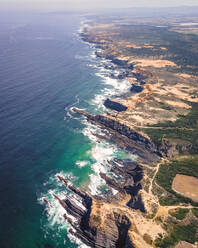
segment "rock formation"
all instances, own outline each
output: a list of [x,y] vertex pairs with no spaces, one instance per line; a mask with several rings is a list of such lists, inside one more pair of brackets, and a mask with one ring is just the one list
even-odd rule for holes
[[108,135],[102,136],[100,134],[100,138],[104,138],[104,139],[112,141],[120,147],[125,149],[139,156],[139,161],[147,163],[154,163],[158,161],[161,155],[157,147],[147,138],[133,130],[129,127],[113,119],[100,115],[91,115],[82,110],[76,108],[72,108],[74,112],[83,116],[90,122],[94,124],[98,125],[102,128],[109,131]]
[[[94,214],[94,205],[100,205],[104,204],[109,201],[106,199],[101,199],[95,195],[95,197],[81,190],[70,184],[70,182],[61,176],[57,176],[58,179],[63,182],[68,189],[74,194],[78,196],[80,201],[84,207],[84,209],[77,204],[70,198],[66,196],[64,200],[61,200],[58,196],[54,194],[54,196],[59,202],[66,211],[66,213],[64,216],[65,220],[70,223],[72,228],[68,231],[73,235],[78,238],[84,243],[91,247],[102,248],[106,248],[115,247],[119,248],[124,247],[128,248],[133,247],[128,235],[128,231],[131,225],[129,218],[125,215],[118,211],[113,211],[109,218],[102,223],[101,224],[102,220],[100,216]],[[76,221],[75,221],[70,217],[74,217]]]
[[108,98],[104,101],[104,106],[111,109],[115,110],[119,112],[126,111],[127,107],[119,103],[113,101]]

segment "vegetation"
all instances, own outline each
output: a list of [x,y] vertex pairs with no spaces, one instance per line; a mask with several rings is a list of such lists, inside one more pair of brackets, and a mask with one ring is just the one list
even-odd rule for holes
[[95,214],[93,217],[93,221],[98,224],[102,223],[101,222],[101,218],[98,214],[97,217]]
[[[170,139],[179,139],[190,143],[191,144],[191,148],[189,150],[190,153],[193,154],[198,152],[198,104],[196,103],[191,103],[192,107],[191,110],[188,115],[184,116],[180,115],[178,119],[174,122],[168,121],[164,123],[159,123],[153,126],[156,128],[152,128],[144,129],[144,132],[148,134],[151,139],[155,144],[159,146],[162,144],[162,140],[163,138]],[[161,127],[157,130],[156,127]]]
[[164,188],[166,191],[170,193],[171,194],[167,194],[167,196],[159,196],[160,204],[163,205],[174,205],[180,203],[190,203],[198,207],[198,203],[193,202],[191,199],[182,196],[178,194],[174,191],[172,189],[172,184],[173,180],[176,175],[177,174],[181,174],[198,177],[198,155],[193,155],[195,156],[190,156],[182,160],[172,160],[170,163],[162,164],[157,175],[156,176],[156,180],[157,184]]
[[155,244],[157,247],[164,248],[174,247],[179,241],[186,241],[190,243],[194,243],[198,240],[196,236],[196,233],[198,229],[194,224],[190,224],[185,226],[175,225],[174,226],[169,235],[170,236],[165,237],[164,239],[160,238],[156,240]]
[[172,108],[168,105],[163,102],[159,102],[161,108],[165,109],[166,110],[172,110]]
[[189,211],[189,209],[180,208],[175,211],[170,211],[169,214],[179,220],[181,220],[185,219],[186,216]]
[[[198,36],[194,35],[186,34],[181,34],[177,32],[171,31],[167,28],[162,28],[156,27],[149,25],[120,25],[118,34],[114,36],[114,39],[121,40],[126,40],[140,45],[142,48],[138,49],[130,48],[126,48],[121,51],[127,55],[133,54],[131,55],[135,56],[144,57],[148,58],[149,56],[156,57],[163,57],[163,59],[171,60],[181,67],[174,69],[182,72],[186,72],[190,73],[197,74],[198,64],[198,52],[197,50]],[[144,47],[145,39],[149,44],[154,44],[153,47]],[[165,50],[159,49],[164,46]]]
[[192,211],[196,218],[197,217],[198,219],[198,209],[194,208],[193,210],[192,208]]
[[144,234],[143,238],[145,241],[147,243],[151,245],[152,244],[152,240],[150,236],[148,234]]
[[197,129],[198,127],[198,104],[196,103],[187,102],[192,106],[191,110],[188,115],[184,116],[185,115],[180,115],[178,119],[174,122],[170,121],[164,122],[166,123],[160,123],[153,126],[167,127],[184,128]]

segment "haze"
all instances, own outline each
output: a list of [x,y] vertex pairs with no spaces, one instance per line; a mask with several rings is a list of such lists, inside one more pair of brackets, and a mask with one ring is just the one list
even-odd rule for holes
[[0,11],[14,11],[18,10],[23,11],[58,11],[77,10],[94,9],[117,8],[142,7],[162,7],[179,6],[184,5],[189,6],[198,5],[198,0],[165,0],[160,2],[159,0],[103,0],[0,0]]

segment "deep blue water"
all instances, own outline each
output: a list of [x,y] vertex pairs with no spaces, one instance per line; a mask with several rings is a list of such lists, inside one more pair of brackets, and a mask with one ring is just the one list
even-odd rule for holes
[[90,52],[90,48],[78,40],[75,34],[80,26],[81,19],[77,16],[39,15],[28,15],[1,14],[0,35],[0,128],[1,145],[0,154],[1,159],[0,170],[0,248],[23,248],[44,247],[49,244],[55,247],[63,247],[62,240],[54,240],[49,234],[46,238],[43,225],[47,220],[44,209],[38,202],[38,196],[44,189],[43,183],[53,174],[62,170],[76,172],[73,174],[83,174],[86,178],[89,168],[81,169],[75,166],[74,159],[90,147],[88,139],[74,130],[80,127],[80,123],[69,124],[64,119],[66,107],[76,102],[77,96],[82,99],[89,99],[97,86],[97,82],[91,68],[87,67],[86,62],[76,56],[85,56]]
[[[0,248],[27,248],[76,247],[75,240],[69,240],[66,235],[67,225],[62,218],[62,210],[56,201],[51,197],[51,191],[61,195],[66,189],[56,180],[55,173],[60,173],[69,178],[76,184],[85,187],[89,186],[93,191],[102,184],[98,176],[100,170],[104,171],[101,165],[114,154],[121,158],[124,154],[112,145],[101,142],[96,144],[91,134],[92,127],[81,121],[71,118],[70,106],[75,106],[88,109],[88,111],[96,111],[103,99],[103,96],[111,94],[114,88],[118,93],[118,88],[122,90],[125,86],[120,87],[118,83],[112,80],[99,77],[97,68],[89,67],[90,61],[95,59],[91,56],[93,50],[88,45],[81,42],[77,34],[83,18],[77,15],[65,15],[45,14],[41,15],[9,14],[0,14],[0,136],[1,140],[0,159]],[[44,196],[51,202],[52,208],[48,209],[41,201]]]

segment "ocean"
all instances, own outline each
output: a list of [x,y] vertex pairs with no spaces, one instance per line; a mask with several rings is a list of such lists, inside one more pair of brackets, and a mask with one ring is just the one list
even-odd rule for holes
[[[74,14],[30,14],[0,13],[0,135],[1,141],[0,158],[0,248],[62,248],[85,247],[82,243],[67,234],[69,226],[63,219],[64,210],[53,197],[52,192],[63,198],[67,190],[56,178],[57,173],[69,179],[76,185],[89,191],[93,194],[105,194],[108,190],[103,180],[99,177],[99,173],[108,171],[107,160],[114,157],[123,158],[133,156],[119,149],[115,145],[100,141],[92,133],[101,131],[72,112],[72,106],[84,109],[90,113],[102,113],[106,111],[102,103],[107,97],[127,93],[131,85],[125,81],[108,78],[108,70],[103,67],[111,62],[97,58],[94,54],[95,48],[88,44],[82,42],[78,34],[86,23],[86,18],[80,15]],[[50,206],[46,206],[42,199],[47,199]]]

